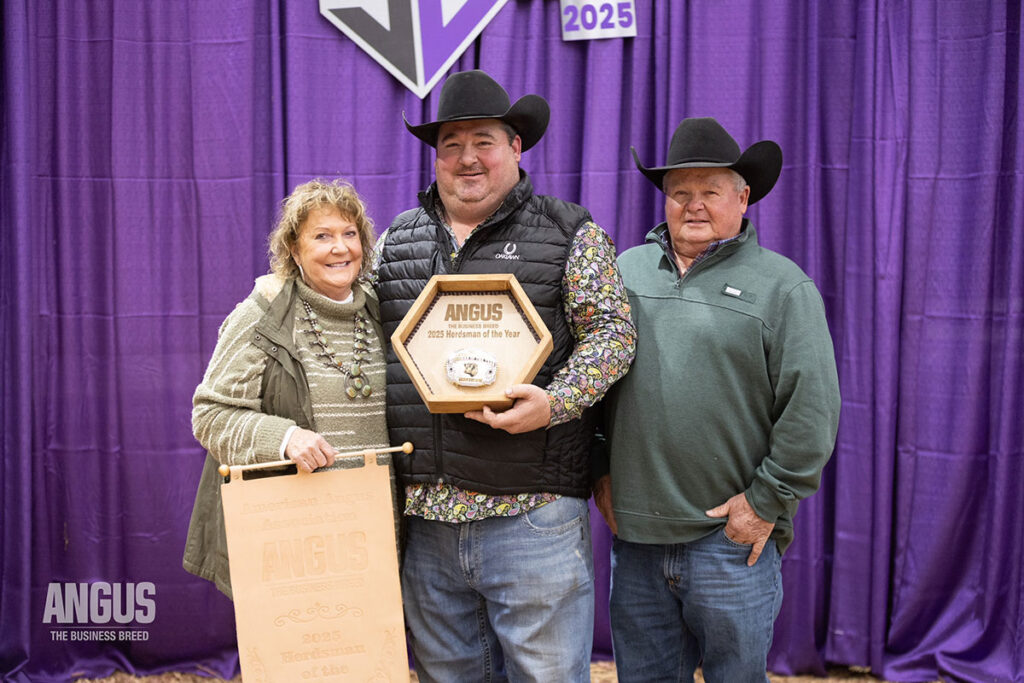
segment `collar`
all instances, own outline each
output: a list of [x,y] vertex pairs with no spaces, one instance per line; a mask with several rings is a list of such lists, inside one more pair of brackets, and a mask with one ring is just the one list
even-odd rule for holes
[[294,282],[298,297],[310,304],[319,314],[331,317],[351,316],[352,313],[363,308],[366,300],[366,294],[358,281],[353,283],[350,300],[344,301],[339,301],[317,292],[300,279],[296,278]]
[[[502,221],[516,210],[533,195],[532,183],[526,171],[519,168],[519,181],[506,196],[502,203],[494,213],[477,226],[477,229]],[[419,193],[418,198],[421,206],[436,224],[447,226],[443,211],[440,210],[443,204],[439,195],[435,180],[426,190]]]
[[[742,220],[740,231],[736,236],[711,243],[699,254],[694,259],[688,272],[692,271],[693,267],[705,261],[714,255],[721,254],[723,258],[731,254],[747,241],[757,244],[756,229],[748,218]],[[663,222],[651,230],[645,237],[645,243],[653,243],[661,247],[672,266],[678,270],[675,259],[667,224]]]
[[318,312],[336,313],[348,313],[366,307],[373,321],[379,319],[379,305],[374,294],[360,280],[353,284],[353,301],[348,303],[340,303],[317,293],[295,277],[289,277],[285,281],[280,291],[270,304],[262,318],[257,324],[256,331],[262,334],[268,339],[279,345],[286,347],[290,346],[293,334],[294,324],[293,308],[300,294],[309,301]]

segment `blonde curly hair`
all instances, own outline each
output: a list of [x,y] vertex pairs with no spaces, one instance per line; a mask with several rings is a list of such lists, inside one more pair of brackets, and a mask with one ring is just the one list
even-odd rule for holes
[[289,196],[281,202],[277,223],[268,240],[268,249],[271,272],[284,277],[295,277],[299,275],[299,269],[292,256],[292,252],[298,240],[300,231],[312,211],[325,207],[334,207],[343,218],[354,222],[358,230],[363,254],[359,278],[364,277],[370,266],[370,258],[375,240],[372,221],[366,213],[366,207],[352,185],[346,181],[339,179],[328,181],[318,178],[296,186]]

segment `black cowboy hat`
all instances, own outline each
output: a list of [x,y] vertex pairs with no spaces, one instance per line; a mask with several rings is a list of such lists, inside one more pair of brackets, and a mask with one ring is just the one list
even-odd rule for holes
[[410,124],[403,113],[403,119],[408,130],[428,145],[436,148],[438,132],[442,124],[449,122],[476,119],[497,119],[512,125],[522,140],[522,151],[527,150],[539,141],[546,129],[550,118],[550,110],[547,101],[538,95],[531,94],[523,96],[514,105],[510,105],[510,97],[503,87],[481,69],[455,73],[446,79],[441,91],[438,107],[438,120],[415,126]]
[[741,154],[739,145],[714,118],[685,118],[675,130],[669,146],[666,166],[647,168],[643,166],[634,147],[630,147],[637,167],[648,179],[664,192],[663,180],[666,173],[672,169],[693,168],[729,168],[740,174],[751,188],[747,204],[753,204],[767,195],[776,183],[782,168],[782,152],[778,144],[770,140],[757,141]]

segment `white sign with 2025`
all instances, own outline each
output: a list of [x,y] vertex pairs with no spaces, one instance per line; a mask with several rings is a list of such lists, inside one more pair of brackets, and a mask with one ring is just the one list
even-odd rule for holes
[[633,1],[572,0],[561,0],[560,6],[561,14],[562,37],[564,41],[636,36],[636,15]]

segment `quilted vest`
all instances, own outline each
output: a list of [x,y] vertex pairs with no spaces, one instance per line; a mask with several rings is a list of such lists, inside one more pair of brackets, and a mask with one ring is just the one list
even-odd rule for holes
[[[521,171],[520,180],[499,209],[469,236],[455,258],[451,257],[450,239],[435,211],[437,197],[435,184],[419,196],[422,207],[399,214],[388,230],[377,271],[377,289],[384,332],[388,340],[433,274],[514,274],[552,334],[553,350],[532,383],[543,388],[566,362],[576,344],[564,314],[561,285],[568,255],[578,229],[592,219],[583,207],[534,193],[528,177]],[[516,436],[454,414],[429,414],[396,354],[389,348],[387,358],[387,416],[391,443],[413,442],[415,452],[395,459],[403,484],[441,482],[489,495],[544,492],[589,497],[589,443],[593,425],[589,410],[583,418]]]

